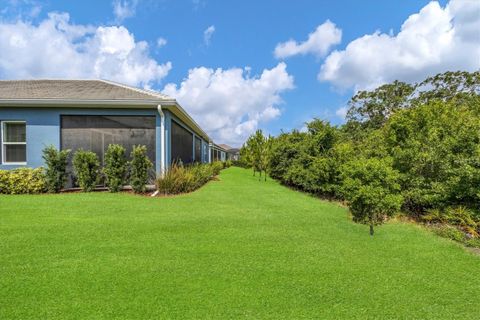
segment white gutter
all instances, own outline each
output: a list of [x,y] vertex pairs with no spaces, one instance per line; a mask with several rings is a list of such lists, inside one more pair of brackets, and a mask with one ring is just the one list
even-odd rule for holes
[[208,163],[212,163],[212,159],[211,156],[212,152],[211,151],[213,146],[212,142],[209,143],[208,154]]
[[161,139],[160,148],[160,175],[163,176],[166,168],[165,157],[165,116],[162,110],[162,105],[158,103],[157,109],[161,119],[160,120],[160,141]]
[[[143,99],[75,99],[0,99],[0,106],[35,106],[42,105],[55,106],[88,105],[92,107],[98,107],[98,105],[125,106],[131,106],[135,105],[144,106],[150,106],[153,104],[158,104],[159,99],[153,99],[151,100]],[[162,100],[162,103],[172,104],[176,104],[176,100]]]

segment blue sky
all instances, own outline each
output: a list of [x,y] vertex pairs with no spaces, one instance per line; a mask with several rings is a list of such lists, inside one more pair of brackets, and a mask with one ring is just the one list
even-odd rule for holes
[[[217,141],[238,144],[257,127],[276,135],[280,130],[301,129],[305,121],[317,117],[339,124],[343,122],[342,115],[347,101],[356,90],[373,87],[392,80],[417,81],[431,74],[452,69],[476,70],[480,68],[480,35],[475,30],[480,24],[480,5],[474,0],[430,1],[372,1],[219,1],[208,0],[160,1],[147,0],[117,1],[0,1],[0,50],[9,54],[0,54],[0,78],[91,78],[100,77],[163,91],[174,96]],[[316,29],[328,21],[325,30],[318,33],[317,43],[303,44]],[[284,54],[274,54],[275,48],[289,40],[294,41]],[[52,47],[41,48],[44,44],[52,42],[58,57],[47,57]],[[20,49],[32,51],[27,57]],[[357,43],[346,50],[352,42]]]

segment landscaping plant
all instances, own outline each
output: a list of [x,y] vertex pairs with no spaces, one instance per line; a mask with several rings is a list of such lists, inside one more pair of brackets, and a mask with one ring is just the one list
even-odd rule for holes
[[98,158],[96,154],[92,152],[80,149],[76,151],[73,157],[73,166],[75,175],[78,183],[83,192],[88,192],[93,191],[97,183],[98,179],[99,166],[99,162]]
[[36,194],[45,192],[47,189],[47,185],[45,173],[43,168],[18,168],[11,170],[0,170],[0,194]]
[[220,161],[214,161],[216,162],[212,162],[210,165],[212,169],[213,176],[217,176],[223,168],[224,167],[222,162]]
[[127,172],[127,161],[125,152],[127,152],[123,146],[116,144],[110,144],[107,149],[105,156],[105,164],[103,169],[106,179],[106,184],[110,192],[118,192],[123,187],[125,180],[125,176]]
[[43,157],[46,167],[45,171],[46,181],[46,187],[48,192],[53,193],[58,193],[64,186],[67,180],[67,167],[70,150],[62,150],[60,151],[51,145],[43,149]]
[[146,184],[148,183],[149,171],[153,165],[147,156],[147,150],[146,146],[139,145],[134,147],[131,153],[130,170],[130,183],[132,188],[135,193],[145,193],[146,189]]
[[392,169],[390,161],[383,159],[369,158],[371,159],[363,159],[353,160],[345,164],[342,169],[343,181],[342,191],[352,214],[355,222],[367,224],[370,226],[370,234],[374,235],[374,226],[381,224],[385,221],[387,217],[391,216],[400,209],[402,202],[402,197],[399,193],[400,189],[398,182],[398,172]]

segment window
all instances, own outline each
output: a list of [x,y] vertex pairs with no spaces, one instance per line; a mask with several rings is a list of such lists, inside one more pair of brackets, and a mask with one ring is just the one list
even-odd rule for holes
[[203,146],[203,162],[207,162],[209,161],[208,156],[208,148],[207,144],[204,143]]
[[195,162],[200,162],[202,161],[201,146],[201,139],[200,139],[197,137],[195,137]]
[[2,129],[2,163],[7,164],[26,164],[26,123],[23,121],[3,121],[1,131]]
[[101,164],[104,165],[104,156],[109,144],[118,144],[123,146],[126,150],[127,157],[129,157],[134,145],[145,145],[147,148],[147,156],[155,165],[155,145],[156,141],[155,136],[155,116],[102,116],[80,115],[61,115],[61,149],[71,149],[73,154],[77,149],[82,149],[95,152],[99,158]]
[[189,131],[176,122],[172,120],[171,125],[171,163],[177,163],[188,164],[193,162],[193,134]]

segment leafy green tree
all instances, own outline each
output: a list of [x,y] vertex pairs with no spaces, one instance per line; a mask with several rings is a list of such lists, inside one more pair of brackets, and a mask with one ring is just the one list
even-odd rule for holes
[[385,145],[389,153],[394,158],[393,167],[401,173],[400,181],[405,199],[405,208],[416,214],[421,214],[430,208],[449,205],[465,205],[470,207],[479,205],[480,199],[478,192],[480,183],[480,118],[472,112],[470,106],[458,106],[453,102],[444,102],[437,100],[398,113],[390,119],[383,131],[385,138]]
[[260,170],[265,172],[264,173],[264,179],[266,182],[267,178],[267,173],[269,169],[270,158],[271,156],[271,151],[273,142],[273,138],[270,136],[266,137],[263,137],[263,141],[261,142],[260,151],[259,149],[260,155]]
[[127,152],[123,146],[116,144],[110,144],[107,149],[105,156],[105,163],[103,171],[105,175],[106,179],[106,184],[111,192],[118,192],[123,186],[125,181],[125,177],[127,170],[127,161],[125,152]]
[[428,78],[418,84],[417,89],[418,94],[415,96],[414,101],[421,104],[428,103],[433,100],[440,100],[446,102],[453,102],[457,104],[462,104],[469,101],[473,97],[477,97],[480,93],[480,71],[471,72],[461,71],[452,72],[451,70]]
[[73,159],[73,166],[76,177],[79,185],[84,192],[88,192],[93,191],[96,185],[98,180],[99,162],[98,158],[96,154],[92,152],[80,149],[75,152]]
[[153,165],[147,156],[147,150],[146,146],[139,145],[134,147],[131,153],[130,170],[130,183],[132,188],[135,193],[145,193],[146,189],[146,185],[148,181],[149,171]]
[[374,226],[381,224],[390,216],[397,212],[400,208],[402,203],[402,197],[399,193],[400,189],[398,182],[398,172],[391,167],[391,159],[386,158],[382,159],[375,158],[365,159],[359,159],[351,160],[342,166],[343,184],[341,189],[353,216],[354,221],[370,225],[370,234],[374,235]]
[[381,127],[393,113],[410,105],[409,100],[415,89],[415,85],[413,85],[398,81],[395,81],[391,84],[385,84],[372,91],[360,91],[352,97],[348,104],[349,108],[346,118],[352,128],[356,131],[361,128],[362,130],[377,129]]
[[58,151],[52,144],[43,149],[43,154],[42,158],[44,159],[46,168],[45,170],[46,186],[48,192],[52,193],[56,193],[60,191],[64,186],[66,182],[67,178],[67,167],[70,150],[64,150]]

